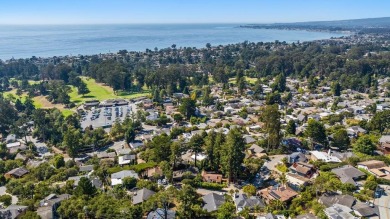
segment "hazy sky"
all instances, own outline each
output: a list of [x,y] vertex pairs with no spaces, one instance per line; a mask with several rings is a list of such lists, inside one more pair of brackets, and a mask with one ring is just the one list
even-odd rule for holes
[[390,16],[390,0],[384,0],[3,0],[0,5],[0,24],[96,24],[119,23],[258,23],[333,20]]

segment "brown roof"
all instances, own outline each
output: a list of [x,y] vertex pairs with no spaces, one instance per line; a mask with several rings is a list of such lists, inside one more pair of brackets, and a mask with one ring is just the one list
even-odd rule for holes
[[205,172],[207,171],[202,171],[202,177],[204,181],[211,182],[216,182],[221,183],[222,181],[222,174],[210,173]]
[[375,160],[371,160],[369,161],[359,162],[358,165],[366,166],[369,169],[378,168],[385,167],[386,165],[383,161]]
[[283,202],[291,199],[298,195],[299,194],[287,186],[279,187],[270,186],[270,187],[260,190],[260,194],[264,197],[269,200],[279,200]]

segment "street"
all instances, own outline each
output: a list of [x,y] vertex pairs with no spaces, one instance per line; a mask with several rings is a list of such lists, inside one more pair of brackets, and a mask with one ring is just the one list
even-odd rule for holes
[[390,194],[388,189],[390,189],[390,186],[380,186],[385,189],[384,192],[384,193],[381,197],[374,200],[374,204],[377,205],[379,210],[380,216],[381,219],[385,219],[390,218]]

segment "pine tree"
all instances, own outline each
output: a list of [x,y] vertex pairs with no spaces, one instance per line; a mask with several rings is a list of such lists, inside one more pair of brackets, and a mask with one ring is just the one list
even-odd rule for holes
[[226,142],[223,148],[224,148],[221,152],[221,159],[222,169],[225,175],[227,175],[229,183],[233,180],[231,179],[236,179],[241,169],[241,165],[243,162],[245,155],[243,152],[245,149],[245,143],[241,133],[239,129],[236,128],[231,130],[230,131],[227,136]]

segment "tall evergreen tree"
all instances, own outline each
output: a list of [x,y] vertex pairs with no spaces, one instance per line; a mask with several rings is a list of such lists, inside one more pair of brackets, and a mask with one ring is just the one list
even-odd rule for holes
[[227,136],[226,142],[224,145],[223,150],[221,150],[221,159],[222,169],[225,175],[227,175],[229,184],[232,180],[233,179],[237,179],[239,173],[241,169],[241,165],[243,162],[245,156],[244,152],[245,148],[245,143],[241,133],[239,129],[235,128],[231,130],[230,131]]

